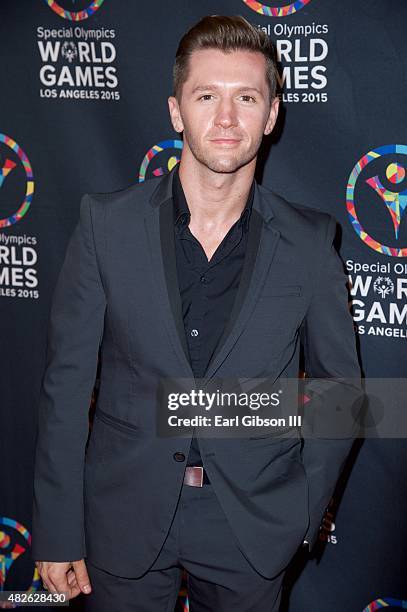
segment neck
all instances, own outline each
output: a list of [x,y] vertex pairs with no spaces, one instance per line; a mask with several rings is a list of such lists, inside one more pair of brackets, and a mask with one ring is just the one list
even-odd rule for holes
[[183,154],[179,168],[179,176],[191,215],[191,225],[204,231],[212,231],[232,225],[240,216],[245,207],[254,175],[256,159],[232,173],[223,173],[215,172],[195,160],[186,159]]

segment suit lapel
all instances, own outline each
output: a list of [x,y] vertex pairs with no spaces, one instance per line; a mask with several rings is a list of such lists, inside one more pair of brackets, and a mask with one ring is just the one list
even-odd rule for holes
[[267,273],[273,259],[280,236],[280,232],[271,225],[273,214],[270,208],[265,205],[257,183],[256,185],[252,211],[250,220],[248,242],[241,279],[231,315],[205,374],[205,378],[209,379],[213,377],[228,355],[241,334],[254,308]]
[[211,366],[224,343],[234,326],[246,297],[257,254],[261,233],[263,221],[262,217],[254,210],[252,210],[249,228],[249,232],[242,272],[240,281],[232,309],[231,314],[215,349],[206,372],[210,371]]
[[176,256],[174,232],[173,200],[171,199],[160,207],[159,215],[162,256],[166,281],[166,286],[173,316],[176,328],[186,357],[189,358],[189,353],[185,334],[185,330],[182,313],[182,304],[180,294],[176,261]]
[[157,303],[160,309],[173,347],[187,378],[193,378],[193,374],[188,357],[188,351],[182,315],[182,309],[177,275],[173,225],[173,210],[172,191],[173,171],[163,177],[150,199],[150,204],[147,208],[144,220],[149,244],[153,278],[156,290]]

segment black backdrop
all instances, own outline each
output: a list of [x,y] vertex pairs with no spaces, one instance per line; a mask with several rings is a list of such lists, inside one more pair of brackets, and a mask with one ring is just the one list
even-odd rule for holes
[[[171,92],[171,69],[177,43],[182,33],[204,14],[240,14],[269,33],[279,49],[283,86],[283,109],[276,132],[263,150],[258,179],[288,199],[333,213],[342,227],[341,253],[353,285],[354,315],[364,373],[367,377],[404,377],[406,370],[407,306],[406,301],[407,258],[406,181],[407,128],[405,118],[407,103],[407,3],[403,0],[297,0],[288,7],[288,0],[275,0],[264,5],[252,0],[149,1],[111,0],[2,0],[0,7],[0,197],[1,413],[0,588],[22,590],[38,588],[38,579],[30,554],[30,536],[33,460],[38,397],[45,356],[46,326],[51,296],[70,233],[77,221],[81,194],[116,190],[166,171],[178,159],[181,145],[169,122],[166,99]],[[367,440],[355,449],[356,462],[350,466],[325,518],[318,551],[305,565],[303,555],[294,561],[288,579],[294,585],[284,605],[292,612],[346,612],[407,607],[406,562],[403,552],[407,534],[404,466],[407,458],[406,442],[401,439]]]

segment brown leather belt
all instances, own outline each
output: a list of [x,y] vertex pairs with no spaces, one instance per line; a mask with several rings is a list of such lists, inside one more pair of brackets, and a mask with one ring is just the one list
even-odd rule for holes
[[187,466],[185,470],[183,483],[189,486],[201,487],[205,484],[209,484],[210,481],[206,472],[204,468],[200,466]]

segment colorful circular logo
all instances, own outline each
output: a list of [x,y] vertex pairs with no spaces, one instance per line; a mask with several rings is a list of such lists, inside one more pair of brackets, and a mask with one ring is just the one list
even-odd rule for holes
[[[28,549],[20,543],[14,536],[13,531],[19,533],[24,539],[28,547],[31,546],[31,536],[28,530],[22,524],[11,518],[2,516],[0,519],[0,591],[4,590],[7,574],[14,562]],[[35,566],[31,584],[26,593],[32,593],[39,589],[41,585],[41,578]],[[11,528],[12,534],[7,533]]]
[[389,607],[394,608],[398,608],[407,609],[407,601],[393,598],[380,598],[371,602],[368,606],[363,609],[363,612],[372,612],[380,609]]
[[[381,146],[368,152],[356,163],[349,176],[346,195],[346,204],[349,217],[352,226],[359,237],[366,245],[377,252],[394,257],[407,257],[407,247],[401,248],[384,245],[369,235],[360,222],[355,207],[355,187],[362,171],[372,162],[385,155],[403,154],[407,156],[407,145],[396,145]],[[385,187],[379,176],[372,176],[365,181],[372,189],[372,196],[379,198],[378,202],[386,207],[391,217],[396,240],[398,240],[400,226],[403,216],[407,209],[407,189],[394,191]],[[394,185],[398,185],[405,179],[406,173],[404,166],[397,162],[392,162],[387,165],[385,174],[388,181]]]
[[101,6],[105,0],[93,0],[89,6],[85,9],[78,11],[70,11],[63,8],[54,0],[44,0],[47,5],[58,15],[63,18],[73,21],[81,21],[88,18],[94,14]]
[[[166,140],[160,142],[149,149],[142,162],[139,172],[139,182],[143,182],[146,178],[147,169],[152,159],[163,151],[171,149],[182,150],[183,146],[183,140]],[[176,164],[181,160],[177,155],[171,155],[167,161],[167,170],[171,171]],[[152,176],[162,176],[166,171],[160,166],[152,171]]]
[[269,6],[263,3],[259,2],[255,0],[243,0],[244,3],[251,9],[257,13],[263,15],[271,17],[283,17],[294,14],[306,6],[312,0],[297,0],[288,4],[284,5],[280,7],[273,6]]
[[[26,174],[26,191],[24,200],[16,212],[8,217],[0,219],[0,228],[8,227],[16,223],[22,219],[30,207],[34,191],[34,185],[32,168],[27,156],[18,144],[10,137],[4,134],[0,134],[0,141],[6,145],[17,154],[20,159]],[[9,173],[13,170],[16,165],[12,160],[6,159],[5,163],[1,169],[0,167],[0,187],[2,186],[3,182]]]

